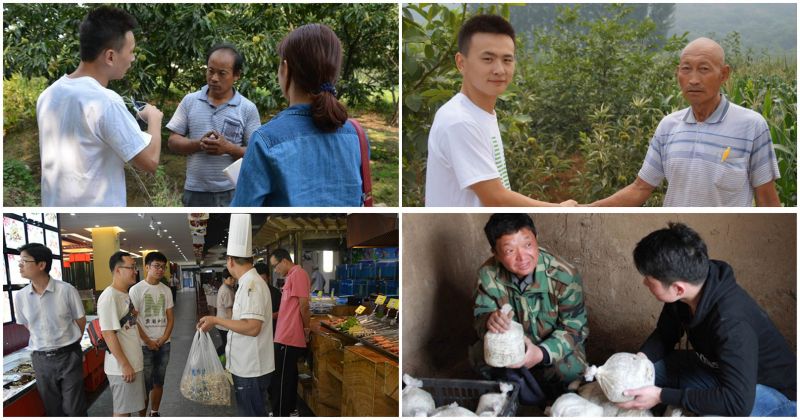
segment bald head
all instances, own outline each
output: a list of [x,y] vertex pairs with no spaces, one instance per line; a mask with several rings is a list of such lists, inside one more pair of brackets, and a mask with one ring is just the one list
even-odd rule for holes
[[687,56],[700,56],[708,59],[718,66],[725,66],[725,56],[723,48],[718,43],[711,39],[704,37],[700,37],[690,42],[682,51],[680,57],[682,59]]

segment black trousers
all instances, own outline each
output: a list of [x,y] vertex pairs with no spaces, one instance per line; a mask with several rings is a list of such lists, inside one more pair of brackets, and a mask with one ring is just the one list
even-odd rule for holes
[[217,351],[218,356],[224,355],[227,343],[228,333],[228,331],[217,329],[221,339],[221,345],[216,349]]
[[272,404],[275,416],[284,417],[289,416],[292,411],[296,410],[297,402],[297,394],[298,376],[297,361],[300,355],[305,352],[305,348],[296,347],[275,343],[275,379],[274,391],[271,396],[272,400]]
[[36,386],[44,405],[47,416],[77,416],[88,417],[83,377],[83,353],[78,343],[73,343],[67,350],[56,353],[33,352],[32,357],[32,363],[36,377]]

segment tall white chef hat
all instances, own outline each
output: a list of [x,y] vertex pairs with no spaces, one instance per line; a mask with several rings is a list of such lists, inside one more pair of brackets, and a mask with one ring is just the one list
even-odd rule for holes
[[227,255],[238,257],[252,257],[252,239],[251,216],[248,214],[231,214],[228,236]]

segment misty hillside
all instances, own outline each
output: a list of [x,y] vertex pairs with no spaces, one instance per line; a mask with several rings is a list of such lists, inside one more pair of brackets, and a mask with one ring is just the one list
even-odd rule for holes
[[701,36],[711,36],[717,40],[721,40],[729,33],[735,31],[739,33],[741,37],[742,49],[752,48],[756,53],[767,49],[773,53],[796,54],[796,4],[676,4],[674,16],[674,24],[669,33],[674,34],[681,34],[685,31],[689,32],[689,40]]

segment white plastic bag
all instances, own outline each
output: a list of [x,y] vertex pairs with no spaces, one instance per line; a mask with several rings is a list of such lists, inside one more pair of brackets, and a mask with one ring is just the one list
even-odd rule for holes
[[642,355],[627,353],[616,353],[609,358],[604,365],[597,369],[596,378],[606,397],[613,402],[625,402],[633,400],[635,397],[622,395],[624,391],[654,385],[655,378],[654,365],[646,356]]
[[189,400],[208,405],[230,405],[230,383],[218,357],[212,340],[209,334],[198,329],[194,337],[180,384],[180,389],[183,396]]
[[455,402],[454,402],[449,405],[440,407],[435,410],[431,416],[432,417],[477,417],[477,415],[471,411],[465,408],[461,407]]
[[[522,363],[525,356],[525,347],[523,327],[519,322],[511,321],[511,327],[506,332],[500,333],[487,332],[484,337],[484,357],[487,364],[493,367],[505,367]],[[512,311],[512,307],[506,303],[501,309],[502,315],[506,315]]]
[[435,403],[433,398],[430,393],[422,389],[423,384],[421,380],[414,378],[407,374],[403,374],[403,381],[406,386],[402,392],[402,415],[405,417],[425,417],[430,415],[435,409]]
[[557,398],[550,409],[549,415],[553,417],[602,417],[604,412],[602,407],[587,400],[575,393],[566,393]]
[[509,393],[513,390],[513,385],[508,383],[500,383],[500,393],[488,393],[481,396],[475,413],[479,416],[486,416],[495,417],[500,415],[500,413],[507,402]]

